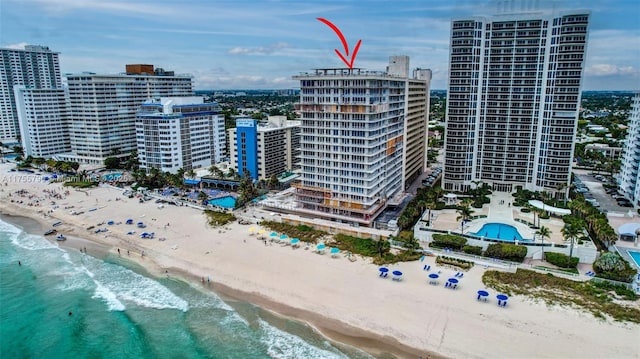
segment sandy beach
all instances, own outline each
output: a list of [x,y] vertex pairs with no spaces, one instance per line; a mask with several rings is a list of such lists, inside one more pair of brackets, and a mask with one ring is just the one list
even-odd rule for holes
[[[444,281],[456,272],[435,266],[434,257],[427,257],[424,262],[402,263],[389,268],[404,272],[402,282],[379,278],[377,266],[360,257],[353,263],[341,254],[336,258],[300,248],[262,242],[249,232],[249,225],[232,224],[220,229],[209,228],[203,214],[197,209],[166,205],[161,207],[153,201],[142,203],[124,196],[120,190],[108,187],[79,191],[37,180],[27,181],[29,175],[21,176],[9,171],[12,165],[1,164],[0,173],[4,178],[0,194],[0,212],[34,218],[46,229],[59,220],[64,223],[55,228],[70,238],[60,245],[83,248],[84,239],[99,243],[100,247],[142,264],[154,274],[178,276],[188,281],[211,288],[223,297],[248,301],[277,313],[305,321],[332,339],[358,347],[376,356],[389,352],[398,357],[503,358],[640,358],[640,326],[606,321],[570,308],[551,306],[518,296],[510,298],[506,308],[496,306],[495,291],[491,290],[489,302],[476,301],[476,292],[484,287],[481,281],[484,268],[476,266],[464,274],[456,290],[444,288]],[[440,271],[440,285],[429,285],[427,274]],[[143,230],[124,223],[128,219],[148,225]],[[154,239],[143,239],[138,235],[143,231],[155,233]],[[431,265],[430,273],[423,271],[423,264]],[[107,228],[108,232],[94,233],[96,228]],[[26,191],[21,197],[15,192],[21,189]],[[106,225],[112,219],[116,224]]]

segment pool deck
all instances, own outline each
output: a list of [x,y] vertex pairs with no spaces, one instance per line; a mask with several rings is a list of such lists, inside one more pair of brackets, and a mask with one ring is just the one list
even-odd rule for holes
[[[472,215],[486,215],[486,218],[475,219],[465,226],[464,233],[477,232],[485,223],[501,223],[510,225],[515,227],[525,240],[531,240],[534,236],[535,230],[531,229],[525,224],[515,221],[515,217],[533,223],[533,213],[521,213],[519,207],[514,207],[509,205],[514,199],[510,193],[494,192],[490,197],[492,202],[484,205],[482,209],[472,208],[474,211]],[[450,231],[453,233],[460,233],[460,222],[456,219],[459,215],[454,209],[446,209],[444,210],[432,211],[432,217],[435,217],[431,228]],[[551,230],[551,236],[544,241],[551,242],[559,244],[565,244],[564,239],[561,233],[564,224],[561,218],[556,218],[552,217],[549,219],[540,219],[540,225],[547,227]],[[426,211],[423,219],[426,220],[429,211]],[[499,203],[504,200],[504,204]]]

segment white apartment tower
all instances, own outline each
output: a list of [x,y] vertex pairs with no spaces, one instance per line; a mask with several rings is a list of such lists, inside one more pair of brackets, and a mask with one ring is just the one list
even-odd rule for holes
[[67,98],[64,88],[34,88],[23,86],[14,86],[17,116],[18,114],[21,141],[25,157],[30,156],[34,157],[51,158],[56,154],[70,151],[70,142],[68,128],[68,113]]
[[632,103],[632,109],[628,124],[628,130],[627,137],[625,141],[624,151],[621,160],[621,169],[619,175],[619,186],[626,196],[633,204],[635,208],[640,208],[640,92],[634,96]]
[[449,81],[447,100],[445,159],[443,188],[450,191],[463,191],[473,187],[474,180],[490,184],[497,191],[513,191],[519,188],[555,193],[559,198],[567,195],[581,93],[581,86],[588,32],[589,11],[546,12],[519,6],[519,1],[500,1],[501,11],[497,15],[486,17],[472,17],[452,21],[451,34]]
[[191,97],[164,97],[144,103],[141,107],[135,122],[138,157],[141,168],[146,169],[156,168],[163,172],[177,173],[179,169],[189,170],[199,168],[206,168],[222,160],[225,141],[224,116],[219,115],[219,107],[217,103],[205,103],[202,97],[193,96]]
[[0,141],[15,141],[20,133],[18,117],[14,91],[14,86],[23,86],[36,89],[45,88],[62,88],[59,63],[58,53],[51,51],[48,47],[32,45],[26,45],[23,50],[17,49],[0,48]]
[[228,129],[230,162],[234,169],[241,175],[247,170],[253,179],[267,181],[274,175],[279,175],[299,169],[299,164],[301,121],[288,121],[286,116],[269,116],[266,121],[260,121],[248,118],[236,118],[236,127]]
[[[303,215],[338,221],[358,226],[372,226],[376,217],[389,205],[397,201],[413,173],[424,171],[428,114],[428,79],[409,79],[408,58],[403,56],[390,57],[388,72],[371,72],[360,69],[318,69],[313,72],[294,76],[301,86],[300,102],[297,106],[302,115],[301,148],[301,181],[294,184],[297,206],[296,211]],[[426,77],[429,72],[423,71],[419,75]]]
[[58,155],[62,159],[76,161],[81,163],[102,164],[105,158],[112,156],[125,157],[137,149],[135,128],[136,114],[144,102],[162,97],[193,96],[191,76],[178,75],[159,69],[153,70],[153,65],[134,65],[143,68],[135,72],[129,71],[131,65],[127,65],[128,74],[112,75],[102,75],[90,73],[67,75],[68,89],[69,93],[70,135],[71,153]]

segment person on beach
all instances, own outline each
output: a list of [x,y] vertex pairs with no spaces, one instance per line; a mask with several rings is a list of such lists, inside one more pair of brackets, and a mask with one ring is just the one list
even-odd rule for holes
[[18,261],[19,266],[21,266],[21,261]]
[[129,256],[130,255],[130,251],[128,249],[127,251],[127,255]]

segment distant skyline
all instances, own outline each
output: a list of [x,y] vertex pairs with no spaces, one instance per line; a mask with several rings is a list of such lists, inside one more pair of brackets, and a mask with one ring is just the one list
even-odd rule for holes
[[[195,89],[241,89],[296,88],[300,85],[290,77],[316,68],[345,67],[333,50],[342,48],[340,41],[331,29],[315,19],[320,16],[340,27],[351,47],[361,38],[362,44],[353,67],[384,71],[391,55],[409,55],[412,67],[430,68],[433,72],[432,89],[447,89],[449,32],[451,18],[495,14],[494,0],[469,0],[323,1],[298,1],[276,0],[266,1],[128,0],[0,0],[0,47],[21,47],[25,44],[44,45],[59,53],[62,73],[77,73],[85,71],[110,74],[123,72],[126,63],[147,63],[180,73],[193,74]],[[557,9],[585,9],[591,11],[590,30],[583,90],[640,90],[640,0],[559,0],[555,2]],[[542,0],[543,8],[551,2]]]

